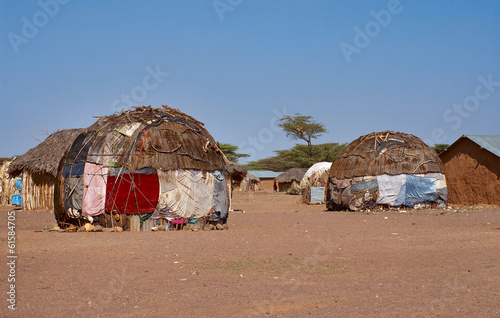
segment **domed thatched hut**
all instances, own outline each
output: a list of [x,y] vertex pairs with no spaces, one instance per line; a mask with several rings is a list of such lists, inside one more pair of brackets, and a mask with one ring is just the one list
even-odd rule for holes
[[419,204],[436,204],[447,203],[447,192],[443,165],[436,152],[417,137],[404,133],[388,131],[364,135],[350,143],[343,151],[339,153],[330,170],[327,194],[327,209],[332,210],[356,210],[362,208],[371,208],[376,205],[395,206],[403,205],[413,207]]
[[104,116],[78,136],[61,162],[58,174],[59,182],[56,188],[55,209],[56,218],[62,226],[68,223],[79,224],[84,219],[97,222],[108,227],[117,225],[134,230],[145,229],[145,221],[150,228],[152,221],[168,220],[172,224],[203,223],[210,222],[222,225],[226,223],[230,201],[230,174],[225,168],[227,161],[212,137],[199,121],[175,109],[165,106],[161,108],[152,108],[143,106],[121,112],[112,116]]

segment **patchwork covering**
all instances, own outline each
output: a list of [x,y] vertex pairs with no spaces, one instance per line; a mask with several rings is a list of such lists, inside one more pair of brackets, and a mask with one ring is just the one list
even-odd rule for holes
[[334,179],[329,181],[327,193],[327,208],[331,210],[346,210],[344,209],[356,210],[364,208],[371,208],[376,205],[397,206],[404,206],[413,207],[418,204],[447,204],[447,192],[445,176],[440,173],[428,173],[430,174],[408,175],[410,174],[369,176],[338,180]]

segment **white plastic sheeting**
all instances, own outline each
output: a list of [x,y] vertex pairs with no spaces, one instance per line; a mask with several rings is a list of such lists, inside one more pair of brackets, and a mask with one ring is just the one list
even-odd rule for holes
[[406,175],[396,175],[394,176],[385,174],[377,176],[377,180],[379,191],[379,195],[376,201],[377,204],[385,204],[390,206],[394,206],[403,204],[405,199],[406,183]]
[[322,171],[330,170],[332,163],[333,162],[320,162],[311,166],[304,175],[303,178],[303,180],[307,178],[310,178],[315,172],[324,170]]
[[194,218],[198,218],[208,215],[214,204],[213,198],[215,177],[209,172],[204,172],[196,170],[188,170],[166,171],[158,170],[158,177],[160,181],[160,193],[158,207],[163,210],[166,207],[175,212],[178,216],[189,219]]

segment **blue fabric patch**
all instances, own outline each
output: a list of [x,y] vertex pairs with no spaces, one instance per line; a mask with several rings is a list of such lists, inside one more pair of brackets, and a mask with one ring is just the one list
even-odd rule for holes
[[22,202],[21,195],[14,195],[11,197],[12,205],[16,205],[21,206],[22,204]]
[[73,165],[69,165],[63,166],[62,175],[65,179],[66,178],[69,176],[78,176],[83,175],[85,162],[81,162]]
[[406,188],[405,205],[409,206],[413,206],[418,203],[433,202],[436,200],[436,178],[417,177],[412,175],[406,175]]
[[399,194],[398,194],[395,202],[395,206],[399,206],[404,204],[406,199],[406,183],[401,186]]
[[23,179],[19,178],[15,181],[15,186],[18,190],[22,190],[22,180]]
[[365,181],[358,182],[351,186],[351,192],[356,192],[361,191],[379,186],[376,179],[373,180]]

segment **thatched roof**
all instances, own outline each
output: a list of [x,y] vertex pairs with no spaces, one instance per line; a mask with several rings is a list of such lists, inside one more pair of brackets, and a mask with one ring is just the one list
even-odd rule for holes
[[176,109],[165,106],[161,108],[153,108],[149,106],[142,106],[120,112],[114,115],[101,117],[82,134],[75,141],[68,154],[66,164],[70,165],[77,162],[87,161],[110,166],[122,166],[132,171],[146,167],[165,170],[182,169],[191,169],[211,171],[224,169],[225,164],[224,157],[213,138],[204,127],[204,124]]
[[245,166],[235,163],[231,161],[227,160],[225,165],[225,169],[229,174],[234,182],[238,183],[242,181],[247,175],[247,169]]
[[443,165],[436,152],[428,146],[419,138],[412,135],[398,132],[388,131],[382,132],[374,132],[360,137],[352,142],[342,151],[337,156],[330,170],[330,178],[344,179],[349,178],[365,176],[373,176],[385,174],[391,175],[406,174],[421,174],[431,172],[445,173]]
[[71,145],[76,137],[84,130],[82,129],[67,129],[63,130],[57,131],[48,136],[45,140],[35,147],[29,150],[23,155],[14,160],[9,167],[9,174],[13,177],[17,176],[25,170],[30,173],[47,174],[56,177],[59,163],[65,152]]
[[300,182],[307,171],[309,169],[305,168],[292,168],[279,175],[276,179],[277,182],[282,183],[290,182],[294,181],[298,181]]
[[259,183],[262,180],[256,176],[250,173],[247,173],[246,178],[247,178],[249,182]]

